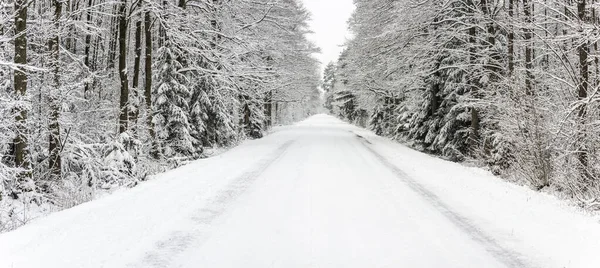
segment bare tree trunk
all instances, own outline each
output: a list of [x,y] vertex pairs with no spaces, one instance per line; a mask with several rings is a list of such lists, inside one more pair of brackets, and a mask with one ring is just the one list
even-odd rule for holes
[[[265,98],[264,111],[266,119],[265,122],[265,126],[266,128],[270,128],[273,124],[273,98],[274,92],[275,91],[271,90],[266,94]],[[271,56],[267,56],[266,60],[268,68],[267,66],[266,70],[269,72],[272,71],[272,62],[273,60]]]
[[[77,52],[77,37],[76,39],[77,33],[77,29],[74,25],[72,26],[71,27],[72,31],[72,35],[70,37],[73,43],[73,46],[72,53],[76,54]],[[81,2],[80,0],[76,0],[75,2],[69,11],[72,15],[74,12],[74,11],[78,11],[80,7]],[[76,16],[76,20],[78,21],[82,21],[82,18],[83,14],[78,12]]]
[[127,16],[127,0],[122,0],[119,9],[119,28],[118,26],[119,34],[119,67],[118,71],[119,73],[121,90],[120,91],[119,120],[119,133],[123,133],[127,131],[128,127],[128,113],[129,91],[127,64],[127,23],[128,25]]
[[[117,40],[119,36],[119,25],[118,20],[120,19],[116,17],[112,19],[111,20],[111,31],[113,31],[113,33],[109,41],[108,50],[108,54],[107,69],[113,69],[116,55]],[[123,4],[119,5],[116,5],[119,7],[114,7],[116,10],[118,12]],[[111,14],[114,14],[115,10],[113,10]]]
[[[599,85],[600,73],[599,65],[600,63],[598,55],[598,41],[595,41],[594,44],[594,53],[595,51],[594,60],[595,74],[593,86],[596,87]],[[599,23],[596,11],[596,1],[594,0],[592,2],[592,21],[596,26]]]
[[159,150],[156,138],[155,127],[152,121],[153,114],[152,101],[152,60],[153,56],[152,45],[152,24],[150,11],[146,11],[144,16],[145,46],[145,87],[144,92],[146,108],[146,121],[152,145],[151,152],[151,156],[155,158],[159,158]]
[[[93,69],[90,64],[90,53],[92,36],[88,33],[85,38],[85,42],[84,55],[85,53],[84,63],[88,70],[93,71]],[[84,88],[84,98],[87,98],[89,93],[90,87],[90,83],[86,81]],[[86,23],[90,24],[92,20],[91,10],[88,10],[86,13],[87,13],[86,18]],[[88,3],[87,8],[90,9],[92,6],[94,2],[93,0],[88,0]]]
[[60,153],[61,149],[60,126],[59,122],[60,112],[60,106],[58,95],[60,91],[60,67],[59,60],[60,25],[59,25],[62,14],[62,2],[58,0],[53,0],[53,4],[55,9],[54,16],[54,23],[55,36],[49,40],[49,49],[54,66],[53,76],[53,90],[50,91],[48,95],[48,102],[50,107],[49,122],[49,168],[53,180],[61,179],[61,158]]
[[274,110],[274,114],[273,118],[274,124],[279,124],[279,102],[275,101],[274,106],[275,106]]
[[[167,38],[165,26],[162,22],[159,26],[159,34],[158,43],[158,47],[163,47],[164,43],[164,39],[165,41]],[[162,3],[162,8],[165,9],[168,7],[168,2],[167,0],[163,0]]]
[[[513,20],[512,22],[511,20],[509,28],[510,27],[508,34],[508,70],[511,76],[514,72],[514,59],[515,55],[514,50],[514,37]],[[509,0],[509,6],[508,11],[510,20],[514,19],[514,0]]]
[[484,14],[487,26],[487,45],[488,53],[490,57],[491,61],[486,65],[486,69],[488,70],[491,80],[497,80],[498,74],[500,69],[498,65],[500,58],[498,54],[495,50],[496,36],[496,29],[493,17],[492,9],[490,6],[489,0],[481,0],[482,10]]
[[[132,107],[131,117],[130,120],[132,125],[136,125],[139,115],[139,86],[141,58],[141,54],[142,50],[141,45],[142,18],[141,16],[142,12],[140,11],[140,18],[136,21],[135,28],[135,46],[134,53],[135,51],[134,66],[134,70],[132,86],[133,99],[135,100],[134,104],[138,105],[138,107]],[[142,1],[138,1],[138,9],[142,8]],[[137,134],[134,128],[134,135]]]
[[[14,84],[15,94],[19,97],[25,97],[28,83],[28,77],[23,68],[27,63],[27,39],[26,35],[27,27],[27,10],[28,0],[15,0],[14,4],[16,13],[14,18],[15,28],[15,38],[14,45],[15,52],[14,63],[19,67],[14,70]],[[18,107],[16,113],[17,115],[15,119],[17,133],[14,142],[14,160],[15,166],[28,170],[30,169],[27,133],[27,122],[28,116],[27,109],[23,107]],[[31,173],[28,171],[21,174],[24,177],[31,177]]]
[[533,32],[531,28],[531,25],[533,21],[532,16],[532,8],[530,0],[523,0],[523,11],[525,18],[526,25],[524,29],[525,56],[525,62],[526,76],[525,81],[526,91],[526,95],[531,96],[534,94],[533,85],[533,75],[532,71],[533,67],[533,43],[532,45],[533,37]]
[[[478,143],[479,139],[479,135],[480,123],[479,114],[476,107],[472,106],[471,109],[471,129],[469,137],[471,150],[475,149]],[[474,25],[469,28],[469,57],[470,65],[473,66],[476,64],[476,46],[477,42],[476,35],[476,26]],[[478,87],[477,82],[471,79],[473,81],[469,81],[470,91],[471,96],[473,99],[477,99],[478,93]],[[474,2],[470,1],[471,7],[474,11],[476,7]],[[472,24],[476,23],[474,16],[476,14],[471,14],[473,18]]]
[[[582,174],[587,181],[592,177],[589,171],[588,152],[585,143],[585,120],[587,112],[587,106],[585,103],[581,103],[579,108],[578,115],[580,122],[580,128],[578,140],[579,145],[578,152],[578,159],[580,163],[582,171]],[[589,42],[585,39],[578,47],[578,51],[580,71],[580,81],[578,87],[578,96],[580,101],[582,101],[588,97],[589,75],[589,65],[588,61],[589,51]],[[578,16],[581,24],[587,23],[586,8],[586,0],[579,0],[577,4]],[[581,38],[585,38],[583,34]]]

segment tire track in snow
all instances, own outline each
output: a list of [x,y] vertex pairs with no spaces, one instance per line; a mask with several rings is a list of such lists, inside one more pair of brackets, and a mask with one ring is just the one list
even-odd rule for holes
[[282,157],[294,140],[285,143],[276,149],[274,153],[263,159],[259,163],[256,168],[249,170],[233,180],[225,187],[221,190],[203,206],[192,214],[190,219],[194,227],[190,230],[185,230],[173,232],[166,238],[157,242],[153,250],[147,252],[140,262],[127,267],[138,267],[142,268],[153,267],[159,268],[169,267],[179,254],[193,246],[200,246],[210,236],[210,227],[219,216],[223,215],[236,199],[242,195],[258,178],[261,174],[275,162]]
[[357,138],[361,141],[360,144],[364,146],[368,151],[406,185],[412,190],[418,194],[434,207],[453,224],[460,229],[472,239],[482,245],[486,251],[499,261],[509,268],[535,268],[526,262],[524,257],[516,251],[503,247],[497,243],[495,239],[485,233],[475,225],[467,218],[454,211],[447,205],[434,193],[429,190],[424,186],[412,178],[406,173],[397,167],[370,146],[371,142],[359,134],[354,133]]

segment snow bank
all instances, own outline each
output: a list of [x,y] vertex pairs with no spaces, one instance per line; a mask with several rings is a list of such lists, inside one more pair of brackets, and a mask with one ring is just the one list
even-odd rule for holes
[[521,253],[529,258],[532,267],[583,268],[599,267],[600,263],[600,224],[590,216],[551,195],[536,192],[528,188],[507,182],[485,170],[443,160],[414,150],[385,138],[379,137],[368,131],[354,127],[353,131],[365,137],[370,142],[370,146],[421,185],[436,195],[444,203],[462,216],[469,219],[472,224],[491,236],[502,246]]

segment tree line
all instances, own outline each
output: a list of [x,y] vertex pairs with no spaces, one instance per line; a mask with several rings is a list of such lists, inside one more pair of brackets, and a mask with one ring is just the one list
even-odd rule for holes
[[319,64],[311,55],[318,50],[306,38],[308,13],[297,0],[9,0],[0,2],[0,231],[18,226],[11,218],[18,218],[15,202],[64,208],[92,199],[98,189],[133,186],[155,173],[210,154],[211,148],[230,146],[245,138],[259,138],[273,125],[301,119],[314,111],[318,102]]
[[599,119],[600,55],[598,47],[600,5],[594,0],[431,0],[420,1],[355,0],[357,8],[350,21],[350,28],[354,34],[338,61],[326,67],[324,87],[327,91],[327,107],[342,118],[368,126],[378,134],[399,139],[421,150],[456,161],[475,161],[488,166],[492,172],[528,185],[537,190],[548,190],[576,201],[583,206],[597,208],[600,195],[600,139]]

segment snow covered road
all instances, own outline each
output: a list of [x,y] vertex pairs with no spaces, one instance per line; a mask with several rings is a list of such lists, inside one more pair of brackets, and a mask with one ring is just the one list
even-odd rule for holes
[[[243,267],[248,268],[279,267],[457,267],[597,267],[600,262],[600,226],[597,222],[552,198],[505,182],[478,169],[464,167],[422,154],[325,115],[318,115],[294,126],[281,128],[262,140],[247,142],[222,155],[197,162],[165,174],[141,186],[40,219],[16,231],[0,235],[0,267],[22,268],[37,267]],[[560,226],[571,226],[567,231]]]

